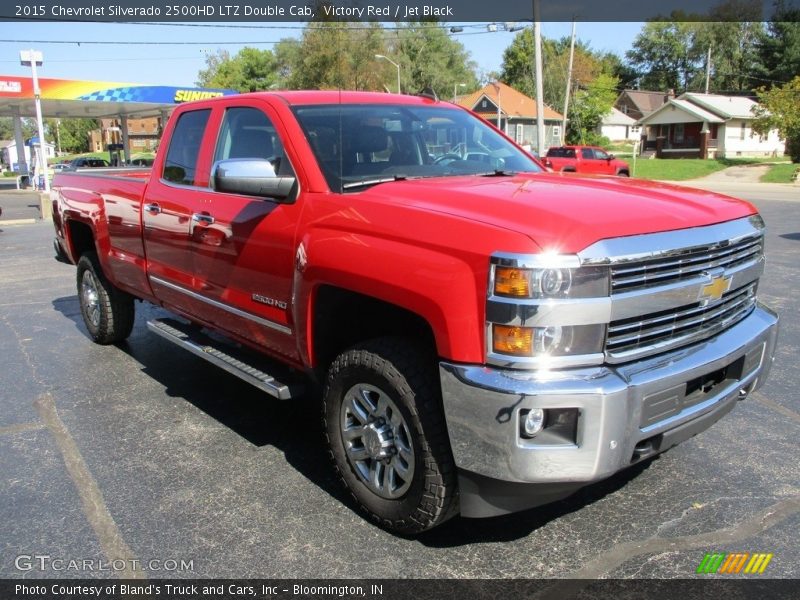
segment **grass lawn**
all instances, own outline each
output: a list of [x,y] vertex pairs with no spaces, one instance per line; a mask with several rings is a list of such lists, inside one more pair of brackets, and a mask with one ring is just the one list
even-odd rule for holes
[[792,183],[792,175],[796,170],[800,170],[800,165],[789,163],[773,165],[768,172],[761,177],[760,181],[766,183]]
[[[700,159],[637,159],[633,176],[637,178],[674,181],[683,181],[705,176],[732,166],[755,164],[766,162],[783,161],[782,157],[777,159],[773,158],[715,159],[704,160]],[[633,161],[628,159],[632,169],[633,169]],[[776,165],[783,168],[783,165]]]
[[633,162],[629,161],[633,171],[632,175],[637,178],[660,180],[683,181],[705,176],[731,166],[724,161],[693,159],[637,159],[634,169]]

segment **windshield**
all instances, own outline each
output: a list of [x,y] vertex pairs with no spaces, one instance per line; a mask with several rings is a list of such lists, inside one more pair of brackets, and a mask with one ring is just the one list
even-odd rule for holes
[[534,160],[478,118],[465,111],[446,107],[385,105],[317,105],[296,107],[294,111],[331,189],[339,191],[357,191],[371,185],[394,180],[462,175],[502,175],[520,172],[538,172],[542,170]]

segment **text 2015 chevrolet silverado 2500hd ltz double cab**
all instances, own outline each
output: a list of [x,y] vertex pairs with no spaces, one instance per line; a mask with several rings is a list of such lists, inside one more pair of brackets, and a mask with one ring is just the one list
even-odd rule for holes
[[384,527],[407,534],[431,528],[454,514],[476,517],[512,512],[554,500],[663,451],[709,427],[763,382],[772,363],[778,318],[757,302],[757,286],[764,267],[764,222],[750,204],[709,193],[611,177],[577,179],[547,172],[516,145],[470,112],[429,98],[322,91],[248,94],[181,105],[171,117],[152,172],[122,171],[118,175],[79,173],[57,174],[53,189],[57,253],[77,266],[78,295],[86,327],[99,344],[121,341],[132,331],[135,298],[160,305],[177,316],[147,323],[154,332],[282,399],[290,400],[315,381],[323,385],[321,410],[334,467],[360,506]]

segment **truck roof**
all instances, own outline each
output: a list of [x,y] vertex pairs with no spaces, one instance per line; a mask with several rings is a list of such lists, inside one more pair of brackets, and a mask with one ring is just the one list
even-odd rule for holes
[[[232,96],[237,98],[279,97],[290,105],[339,104],[393,104],[416,105],[428,105],[441,103],[427,97],[378,92],[343,91],[332,90],[313,90],[309,91],[288,91],[256,92]],[[227,98],[223,97],[215,100],[224,102]],[[228,101],[233,97],[227,96]]]

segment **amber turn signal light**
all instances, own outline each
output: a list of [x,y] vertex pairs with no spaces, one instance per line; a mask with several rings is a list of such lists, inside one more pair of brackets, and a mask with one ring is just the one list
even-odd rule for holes
[[531,293],[530,270],[517,268],[503,267],[495,267],[494,294],[503,296],[518,297],[530,297]]
[[493,351],[496,353],[515,356],[531,356],[533,353],[533,328],[505,326],[494,324],[492,331],[492,341]]

